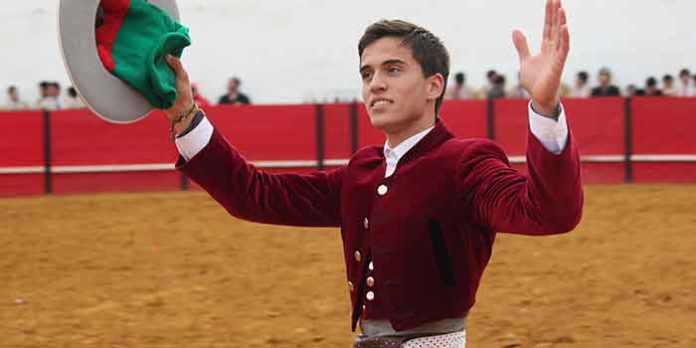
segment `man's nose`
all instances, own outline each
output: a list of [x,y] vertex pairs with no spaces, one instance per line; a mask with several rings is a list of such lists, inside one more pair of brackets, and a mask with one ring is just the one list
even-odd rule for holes
[[387,84],[385,79],[383,75],[379,73],[375,73],[373,77],[370,82],[370,90],[373,92],[383,91],[387,89]]

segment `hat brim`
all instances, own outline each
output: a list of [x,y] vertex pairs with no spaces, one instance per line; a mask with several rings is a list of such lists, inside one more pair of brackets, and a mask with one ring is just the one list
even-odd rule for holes
[[[100,0],[60,0],[59,15],[59,40],[65,66],[72,84],[76,89],[88,107],[97,115],[108,122],[125,124],[135,122],[147,116],[153,109],[149,102],[135,90],[110,73],[103,65],[98,55],[96,42],[95,27],[96,15]],[[175,20],[179,21],[179,10],[175,0],[150,0],[148,2],[160,8],[169,14]]]

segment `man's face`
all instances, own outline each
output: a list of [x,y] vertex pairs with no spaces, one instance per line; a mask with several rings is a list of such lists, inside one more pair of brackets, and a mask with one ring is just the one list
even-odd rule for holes
[[392,37],[385,37],[376,41],[365,48],[361,58],[360,72],[362,80],[362,94],[372,126],[387,131],[396,131],[405,128],[424,117],[428,117],[428,111],[433,110],[429,115],[434,115],[434,109],[435,101],[442,92],[442,77],[439,73],[426,79],[420,65],[415,59],[409,47],[402,45],[401,39]]
[[55,86],[52,85],[48,87],[48,96],[53,97],[58,97],[60,93],[59,89]]
[[237,93],[238,91],[238,83],[234,80],[230,80],[228,83],[228,93]]
[[585,86],[586,82],[582,77],[577,77],[576,80],[576,85],[577,87],[581,87]]
[[611,77],[609,74],[605,73],[601,73],[599,76],[599,80],[601,85],[605,86],[609,85],[611,81]]

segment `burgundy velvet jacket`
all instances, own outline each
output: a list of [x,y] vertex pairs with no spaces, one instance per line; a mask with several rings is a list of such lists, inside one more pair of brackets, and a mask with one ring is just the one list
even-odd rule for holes
[[527,161],[528,175],[523,175],[510,168],[506,155],[496,143],[485,139],[456,139],[441,121],[402,158],[392,176],[385,178],[386,163],[382,147],[365,147],[352,157],[348,165],[337,169],[306,174],[269,174],[257,169],[243,158],[219,132],[214,132],[208,145],[187,163],[180,159],[176,166],[201,186],[231,214],[242,219],[264,223],[300,226],[340,226],[352,308],[352,327],[354,331],[359,318],[388,319],[396,330],[405,330],[440,319],[464,317],[473,304],[481,276],[490,258],[496,231],[535,235],[555,234],[571,231],[580,221],[583,203],[579,155],[571,133],[562,154],[551,154],[532,134],[528,134]]

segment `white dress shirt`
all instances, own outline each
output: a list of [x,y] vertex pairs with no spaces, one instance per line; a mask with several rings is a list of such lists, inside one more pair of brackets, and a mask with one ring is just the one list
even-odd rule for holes
[[[555,154],[560,154],[565,147],[568,136],[568,129],[564,109],[561,104],[561,109],[560,114],[557,120],[542,116],[535,112],[531,107],[531,101],[528,105],[529,121],[531,133],[538,139],[547,150]],[[183,137],[177,138],[175,142],[179,152],[184,159],[188,161],[201,151],[208,143],[212,137],[213,127],[211,123],[204,117],[196,127]],[[393,174],[400,159],[417,143],[431,131],[435,127],[431,127],[408,138],[392,149],[386,141],[384,148],[384,155],[387,162],[385,177],[389,177]]]

